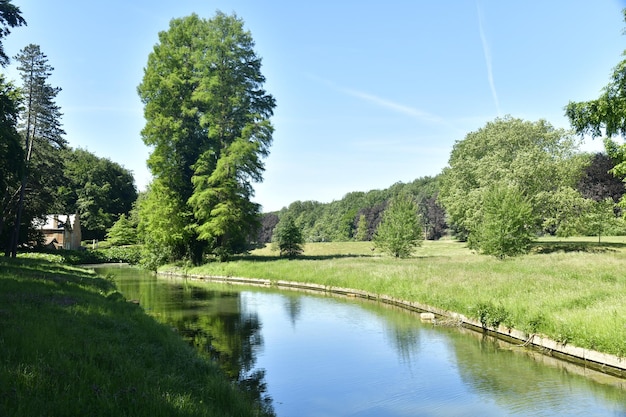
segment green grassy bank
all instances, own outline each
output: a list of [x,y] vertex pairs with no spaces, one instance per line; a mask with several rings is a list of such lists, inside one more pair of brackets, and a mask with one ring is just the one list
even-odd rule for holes
[[424,243],[423,247],[417,249],[413,258],[395,259],[383,256],[372,250],[371,243],[366,242],[306,244],[303,257],[295,260],[280,259],[268,248],[255,251],[250,255],[228,263],[212,263],[185,271],[191,274],[220,275],[296,281],[356,289],[422,303],[460,313],[478,320],[483,319],[532,333],[540,333],[560,342],[626,357],[626,246],[624,238],[604,239],[600,245],[591,239],[543,240],[538,243],[532,254],[504,261],[472,253],[461,243],[448,240]]
[[0,259],[0,416],[7,416],[197,416],[251,416],[262,415],[241,392],[236,390],[214,364],[200,356],[169,328],[158,323],[135,304],[127,302],[116,290],[112,282],[82,270],[39,259]]

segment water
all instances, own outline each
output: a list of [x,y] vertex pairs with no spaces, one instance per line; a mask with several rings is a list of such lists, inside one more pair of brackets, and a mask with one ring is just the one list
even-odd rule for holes
[[280,417],[357,416],[563,416],[626,416],[626,381],[567,364],[463,329],[439,327],[421,323],[415,314],[370,302],[289,292],[156,278],[132,269],[106,270],[115,275],[119,288],[128,299],[137,299],[146,311],[176,329],[201,351],[215,359],[229,376]]

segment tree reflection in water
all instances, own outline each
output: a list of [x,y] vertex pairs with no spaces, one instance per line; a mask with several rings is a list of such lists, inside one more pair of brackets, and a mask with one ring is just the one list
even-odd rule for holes
[[274,415],[272,399],[267,393],[267,386],[265,380],[265,369],[255,369],[256,355],[262,347],[261,325],[258,315],[254,312],[243,312],[240,292],[215,291],[185,282],[163,280],[134,269],[133,270],[115,270],[116,283],[127,299],[137,299],[146,311],[157,317],[159,321],[172,327],[202,355],[205,355],[218,364],[222,370],[266,412]]

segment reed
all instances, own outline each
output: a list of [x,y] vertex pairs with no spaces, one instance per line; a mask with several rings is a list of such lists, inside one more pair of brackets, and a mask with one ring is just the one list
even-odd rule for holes
[[311,243],[306,245],[304,255],[296,260],[279,259],[267,248],[255,251],[248,256],[226,263],[211,263],[186,271],[195,274],[235,276],[306,282],[357,289],[422,303],[460,313],[478,319],[486,306],[498,310],[503,316],[502,324],[532,333],[540,333],[562,342],[626,357],[626,277],[623,267],[626,261],[626,241],[621,237],[603,240],[601,245],[591,239],[541,239],[532,254],[503,261],[471,252],[461,243],[450,240],[427,242],[410,259],[393,259],[371,250],[370,242],[328,243]]

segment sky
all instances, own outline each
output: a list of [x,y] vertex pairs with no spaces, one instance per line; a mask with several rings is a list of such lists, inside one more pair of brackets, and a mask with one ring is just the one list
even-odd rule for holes
[[[410,182],[421,177],[438,175],[447,164],[453,144],[496,118],[509,115],[531,121],[545,119],[557,128],[571,128],[563,110],[569,101],[587,101],[598,97],[626,48],[625,24],[621,10],[626,6],[625,0],[529,0],[525,1],[471,0],[440,1],[424,0],[326,0],[308,1],[266,0],[179,0],[175,1],[129,0],[90,1],[78,0],[12,0],[20,9],[29,26],[16,28],[3,41],[7,55],[14,56],[28,44],[38,44],[54,69],[48,83],[62,89],[56,100],[63,113],[63,125],[69,145],[111,159],[133,172],[138,190],[145,190],[152,177],[145,164],[151,150],[142,141],[143,107],[137,93],[149,55],[158,40],[158,33],[168,29],[171,19],[195,14],[208,19],[218,11],[239,16],[255,40],[255,52],[262,58],[266,89],[278,102],[272,120],[275,130],[263,182],[255,185],[255,200],[266,212],[278,210],[297,200],[331,202],[350,192],[387,188],[397,182]],[[581,150],[601,151],[601,140],[587,140]],[[3,71],[19,84],[15,62]]]

